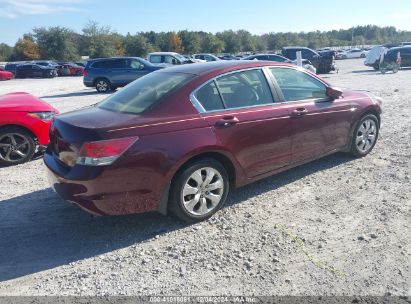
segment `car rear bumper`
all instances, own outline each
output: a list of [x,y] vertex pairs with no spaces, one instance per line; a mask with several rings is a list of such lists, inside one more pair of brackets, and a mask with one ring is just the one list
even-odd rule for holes
[[107,167],[98,167],[76,166],[72,168],[65,166],[48,151],[45,152],[44,158],[49,182],[52,188],[64,199],[73,203],[88,212],[94,215],[122,215],[158,211],[161,194],[157,183],[153,182],[154,177],[147,175],[147,171],[132,175],[129,168],[118,168],[111,170]]
[[94,83],[93,82],[85,81],[83,79],[83,84],[87,87],[94,87]]

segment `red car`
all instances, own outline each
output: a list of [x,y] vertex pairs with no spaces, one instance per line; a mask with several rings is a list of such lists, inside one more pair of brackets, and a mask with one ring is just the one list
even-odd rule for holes
[[276,173],[339,151],[345,151],[359,157],[367,155],[376,144],[380,125],[381,100],[368,93],[337,89],[310,72],[289,64],[259,61],[217,61],[217,62],[180,66],[157,71],[142,77],[97,105],[56,117],[51,129],[51,142],[44,156],[52,186],[65,199],[96,215],[119,215],[152,211],[171,212],[187,222],[201,221],[209,217],[222,207],[231,188],[239,187]]
[[63,64],[60,69],[59,72],[61,76],[82,76],[84,71],[84,67],[79,66],[72,64]]
[[30,160],[37,151],[44,151],[45,147],[49,142],[49,131],[51,122],[54,116],[58,111],[45,102],[27,93],[18,92],[0,96],[0,165],[11,165],[20,164]]
[[14,76],[14,74],[10,72],[6,71],[5,70],[0,68],[0,81],[3,80],[9,80],[13,78]]

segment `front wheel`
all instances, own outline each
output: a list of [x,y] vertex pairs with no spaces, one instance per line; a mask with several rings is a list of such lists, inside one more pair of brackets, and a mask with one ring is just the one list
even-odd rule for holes
[[7,165],[5,166],[21,164],[30,160],[33,156],[35,152],[36,146],[35,142],[31,134],[21,129],[12,127],[8,127],[0,130],[0,165]]
[[363,157],[370,153],[374,147],[377,141],[379,133],[379,121],[377,117],[373,114],[369,114],[364,116],[357,125],[354,131],[352,140],[351,145],[350,153],[357,157]]
[[170,196],[170,209],[173,214],[183,221],[191,223],[203,221],[209,218],[221,208],[224,204],[229,191],[229,181],[227,172],[224,167],[216,160],[207,158],[193,162],[180,172],[173,181]]

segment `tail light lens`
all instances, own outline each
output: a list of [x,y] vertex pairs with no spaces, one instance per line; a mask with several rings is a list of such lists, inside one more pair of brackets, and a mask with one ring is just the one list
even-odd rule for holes
[[87,76],[88,75],[88,71],[87,70],[83,70],[83,76]]
[[79,155],[77,159],[77,164],[89,166],[103,166],[112,164],[115,160],[119,158],[128,148],[138,140],[138,137],[131,137],[127,138],[123,138],[91,142],[84,143],[81,148]]

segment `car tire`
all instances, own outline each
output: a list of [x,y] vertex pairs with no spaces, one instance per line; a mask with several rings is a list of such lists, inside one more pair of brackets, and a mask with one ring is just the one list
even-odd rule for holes
[[378,71],[380,68],[379,62],[375,62],[373,65],[374,70]]
[[379,128],[380,124],[378,118],[372,114],[368,114],[363,116],[356,126],[352,135],[350,153],[357,157],[363,157],[370,153],[373,149],[378,140],[379,132]]
[[[225,203],[229,190],[229,180],[227,172],[223,165],[219,162],[211,158],[205,158],[190,163],[183,168],[175,177],[171,185],[169,208],[172,213],[181,220],[188,223],[193,223],[203,221],[209,218],[219,210]],[[198,183],[202,180],[202,184]]]
[[101,78],[96,80],[95,85],[97,92],[102,93],[106,93],[110,91],[111,90],[111,86],[110,82],[106,79]]
[[[33,155],[35,154],[36,146],[35,140],[32,134],[23,129],[15,127],[6,127],[0,130],[0,165],[7,166],[21,164],[26,162],[32,159]],[[21,155],[17,153],[20,151]]]
[[82,71],[78,71],[74,74],[77,76],[82,76],[83,74],[83,72]]
[[361,58],[365,58],[367,56],[365,54],[361,54],[360,57]]

